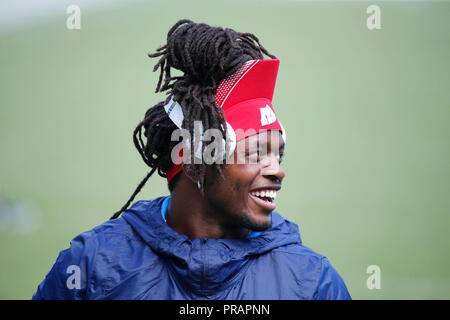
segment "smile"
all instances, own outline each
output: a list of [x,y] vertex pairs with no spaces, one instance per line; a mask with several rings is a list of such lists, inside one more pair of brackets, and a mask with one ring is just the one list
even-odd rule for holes
[[277,195],[277,191],[272,189],[269,189],[265,190],[261,190],[249,192],[251,197],[258,206],[262,207],[267,210],[271,211],[275,209],[276,205],[275,204],[275,200]]
[[255,191],[251,192],[251,195],[255,196],[265,201],[273,202],[275,200],[277,193],[277,191],[273,190],[263,190],[261,191]]

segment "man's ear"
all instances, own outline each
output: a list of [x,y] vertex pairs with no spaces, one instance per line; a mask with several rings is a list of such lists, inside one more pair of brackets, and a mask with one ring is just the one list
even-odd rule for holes
[[200,181],[193,176],[188,174],[187,175],[184,169],[177,175],[177,182],[175,188],[179,188],[179,190],[184,190],[182,189],[188,188],[192,190],[198,189],[201,193],[203,193],[203,189],[201,185]]
[[199,179],[198,173],[196,171],[194,165],[188,165],[182,164],[182,171],[183,172],[179,173],[186,177],[189,182],[196,186]]
[[[224,164],[220,165],[216,165],[218,166],[210,165],[205,166],[205,171],[203,183],[201,189],[204,191],[208,189],[211,186],[218,183],[222,183],[225,178],[225,172],[227,168],[230,165]],[[199,183],[202,183],[201,179]]]
[[192,187],[197,189],[202,194],[200,195],[204,195],[205,185],[206,178],[210,176],[212,171],[209,170],[213,167],[209,165],[205,166],[205,172],[203,178],[199,172],[199,170],[195,170],[195,165],[183,165],[183,169],[182,173],[186,178],[186,180]]

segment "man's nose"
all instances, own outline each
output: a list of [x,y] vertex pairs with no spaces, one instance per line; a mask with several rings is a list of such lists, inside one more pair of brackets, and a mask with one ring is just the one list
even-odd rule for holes
[[265,160],[263,164],[264,165],[262,169],[261,170],[261,174],[267,176],[273,176],[275,177],[281,182],[285,176],[285,173],[279,161],[279,157],[278,157],[274,155],[269,155]]

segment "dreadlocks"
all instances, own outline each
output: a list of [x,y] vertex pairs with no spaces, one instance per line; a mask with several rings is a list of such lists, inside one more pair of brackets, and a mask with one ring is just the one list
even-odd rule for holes
[[[220,130],[225,137],[226,127],[223,110],[216,105],[215,94],[221,80],[233,74],[248,60],[263,59],[263,54],[275,59],[259,42],[258,38],[254,35],[249,33],[240,33],[228,28],[213,27],[202,23],[196,23],[185,19],[177,22],[169,31],[167,37],[167,44],[157,49],[156,53],[148,54],[150,58],[161,57],[152,71],[160,70],[159,78],[155,92],[165,92],[168,96],[165,100],[148,109],[143,120],[138,125],[134,131],[133,140],[136,148],[146,164],[152,169],[140,183],[128,201],[111,219],[119,217],[122,212],[126,210],[156,169],[161,177],[166,177],[165,172],[173,166],[171,155],[172,148],[179,142],[170,140],[172,133],[177,127],[169,118],[164,108],[172,96],[181,106],[184,116],[182,127],[188,130],[192,134],[194,127],[194,121],[201,121],[205,130],[214,128]],[[199,181],[200,185],[204,185],[206,165],[202,164],[183,164],[183,171],[195,181]],[[171,68],[183,71],[183,76],[171,76]],[[173,190],[176,180],[176,176],[169,184],[169,190]],[[222,175],[220,164],[214,164],[214,168]],[[195,148],[190,147],[192,155]],[[144,143],[142,135],[147,139]]]

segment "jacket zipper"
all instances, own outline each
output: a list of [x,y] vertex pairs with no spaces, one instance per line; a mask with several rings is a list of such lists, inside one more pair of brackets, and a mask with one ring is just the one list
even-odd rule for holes
[[203,238],[202,241],[203,242],[202,251],[203,270],[202,275],[200,286],[201,291],[202,290],[205,290],[207,286],[206,279],[206,270],[207,272],[206,264],[207,254],[206,250],[206,246],[207,238]]

